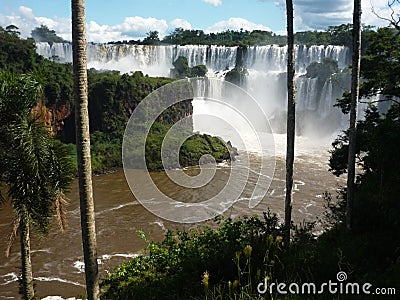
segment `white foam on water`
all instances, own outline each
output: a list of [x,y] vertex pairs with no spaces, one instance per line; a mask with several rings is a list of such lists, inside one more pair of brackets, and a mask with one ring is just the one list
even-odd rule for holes
[[15,272],[11,272],[1,276],[3,278],[4,282],[0,284],[1,285],[6,285],[11,283],[14,282],[18,281],[18,276]]
[[31,253],[36,253],[40,252],[49,253],[49,254],[53,252],[48,248],[45,249],[39,249],[31,250]]
[[58,282],[70,284],[77,286],[85,287],[84,285],[78,282],[76,282],[69,280],[64,279],[56,277],[34,277],[34,280],[45,282],[57,281]]
[[294,186],[293,191],[300,191],[299,186],[304,186],[305,184],[305,183],[299,180],[294,180]]
[[73,264],[73,267],[78,270],[79,273],[83,273],[85,269],[85,263],[79,260],[77,262],[76,260]]
[[228,168],[230,167],[230,163],[226,160],[221,161],[223,162],[217,163],[217,165],[218,167],[223,168]]
[[118,206],[103,210],[104,211],[96,212],[96,216],[101,215],[105,213],[106,213],[121,209],[122,208],[129,206],[136,205],[139,203],[132,201],[124,204],[118,205]]
[[134,253],[116,253],[114,254],[105,254],[101,256],[101,259],[104,260],[109,260],[113,258],[114,257],[132,258],[134,258],[138,257],[138,254]]
[[[134,253],[115,253],[113,254],[104,254],[100,257],[102,258],[98,258],[97,261],[99,265],[103,264],[103,261],[113,259],[111,258],[115,257],[131,258],[132,259],[138,257],[138,254]],[[85,269],[85,264],[83,261],[79,260],[78,260],[73,263],[73,267],[79,272],[77,273],[84,273]]]
[[161,220],[156,220],[158,221],[155,221],[149,224],[154,224],[159,226],[164,233],[168,231],[167,230],[164,224]]
[[[85,264],[83,261],[79,260],[78,260],[73,263],[73,267],[79,272],[77,273],[83,273],[85,270]],[[101,265],[103,263],[101,259],[98,258],[97,261],[98,264]]]

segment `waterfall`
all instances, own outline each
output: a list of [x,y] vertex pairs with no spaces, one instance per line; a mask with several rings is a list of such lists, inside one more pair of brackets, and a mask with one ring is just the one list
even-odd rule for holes
[[[127,70],[121,70],[121,60],[128,64],[124,68],[130,71],[140,70],[144,72],[148,69],[157,66],[161,69],[154,69],[152,76],[169,76],[168,70],[173,67],[172,63],[180,56],[185,56],[188,60],[190,67],[201,64],[205,64],[210,71],[217,72],[234,68],[237,62],[238,47],[196,45],[174,46],[161,46],[114,44],[93,44],[89,43],[87,47],[88,68],[95,66],[104,69],[115,69],[123,72]],[[245,48],[243,59],[243,66],[248,69],[269,72],[285,72],[286,68],[287,46],[269,45],[267,46],[256,46]],[[328,57],[338,61],[339,67],[343,68],[350,63],[350,54],[348,48],[341,46],[295,46],[296,73],[304,74],[307,66],[312,62],[321,62],[324,58]],[[61,62],[72,62],[72,45],[68,43],[55,43],[51,44],[41,42],[36,44],[37,53],[47,58],[57,58]]]
[[316,111],[318,107],[318,102],[314,100],[318,99],[318,78],[313,78],[309,79],[304,77],[297,78],[297,98],[298,100],[297,111]]
[[330,112],[331,108],[335,103],[330,100],[332,100],[332,96],[333,90],[332,81],[328,79],[324,84],[319,102],[319,109],[321,117],[324,118],[328,116]]
[[[124,73],[135,71],[140,71],[151,76],[169,76],[174,61],[180,56],[186,57],[190,68],[201,64],[206,65],[208,72],[207,77],[224,77],[227,72],[237,66],[245,67],[249,73],[243,86],[259,103],[269,117],[278,125],[275,130],[280,131],[284,129],[283,121],[286,108],[286,71],[287,47],[276,45],[241,47],[234,47],[199,45],[186,45],[182,46],[174,45],[153,46],[147,45],[106,44],[90,44],[87,47],[88,68],[111,70],[118,70]],[[305,77],[307,67],[313,62],[322,62],[326,57],[337,61],[339,69],[343,69],[351,62],[351,54],[348,48],[341,46],[325,46],[317,45],[311,46],[295,45],[295,54],[296,84],[297,88],[296,99],[299,116],[298,126],[302,128],[317,127],[331,126],[331,130],[337,130],[343,122],[343,116],[338,108],[332,108],[335,102],[349,86],[347,79],[343,82],[337,83],[330,79],[310,78]],[[65,62],[72,62],[72,45],[68,43],[55,43],[51,45],[47,43],[36,43],[37,53],[47,58]],[[312,119],[312,124],[304,124]],[[207,88],[212,90],[212,86]]]

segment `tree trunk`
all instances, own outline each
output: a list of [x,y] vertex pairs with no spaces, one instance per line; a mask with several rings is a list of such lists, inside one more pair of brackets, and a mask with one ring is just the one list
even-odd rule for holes
[[84,0],[72,0],[72,32],[73,54],[74,82],[75,109],[76,139],[78,163],[79,189],[80,199],[81,221],[82,237],[84,257],[87,295],[89,300],[95,299],[99,299],[99,279],[97,259],[97,252],[94,207],[91,166],[90,145],[88,105],[87,80],[86,35],[86,24]]
[[284,241],[285,246],[288,247],[290,242],[291,212],[292,212],[292,198],[293,176],[294,153],[295,137],[295,84],[294,79],[295,73],[294,50],[294,40],[293,17],[293,0],[286,0],[287,20],[287,42],[288,46],[287,69],[287,87],[288,91],[287,124],[287,141],[286,164],[286,185],[285,208],[285,218]]
[[353,38],[352,61],[352,72],[350,114],[349,139],[347,182],[347,193],[346,216],[346,226],[348,231],[351,231],[353,226],[353,212],[354,200],[355,178],[355,166],[356,144],[357,118],[359,95],[360,62],[361,54],[361,0],[354,0],[353,25]]
[[25,215],[21,217],[20,224],[21,251],[21,257],[22,267],[21,271],[22,281],[22,289],[23,299],[26,300],[34,299],[33,276],[32,271],[31,256],[30,241],[29,224]]

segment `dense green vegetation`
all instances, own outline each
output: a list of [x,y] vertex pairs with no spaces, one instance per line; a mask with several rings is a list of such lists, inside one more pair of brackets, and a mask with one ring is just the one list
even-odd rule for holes
[[[264,254],[268,253],[270,259],[274,259],[282,250],[281,230],[278,225],[278,218],[274,214],[266,213],[263,219],[254,217],[241,219],[237,221],[217,219],[218,229],[213,229],[208,227],[193,229],[189,232],[185,231],[167,232],[163,241],[158,243],[148,241],[143,231],[138,233],[149,243],[144,253],[133,260],[118,267],[102,284],[105,291],[103,299],[194,299],[206,293],[215,293],[228,294],[229,283],[232,295],[253,280],[256,285],[258,275],[263,277],[269,275],[274,263],[269,266],[264,263]],[[209,275],[209,279],[203,278],[206,271]],[[275,265],[282,265],[277,260]],[[284,273],[289,270],[280,269]]]
[[204,65],[199,65],[191,67],[189,67],[188,60],[187,58],[183,56],[179,56],[173,63],[174,69],[171,70],[171,77],[179,79],[185,78],[198,77],[204,77],[208,71],[206,66]]
[[21,293],[25,299],[34,299],[34,294],[30,242],[30,231],[37,230],[41,235],[48,232],[51,219],[56,213],[61,230],[65,230],[65,207],[66,201],[64,193],[69,187],[72,177],[71,163],[64,145],[57,140],[53,139],[49,130],[34,109],[37,104],[41,89],[40,81],[31,74],[27,75],[14,75],[9,72],[1,71],[0,76],[0,182],[1,187],[0,194],[0,205],[9,200],[14,215],[13,220],[13,227],[7,245],[6,256],[8,256],[18,231],[21,238]]
[[[399,202],[395,199],[399,192],[400,183],[399,164],[400,152],[399,148],[400,138],[399,134],[400,118],[400,90],[399,86],[400,80],[400,39],[399,32],[391,28],[383,28],[373,33],[371,42],[366,54],[362,59],[361,72],[365,81],[361,84],[360,91],[361,95],[365,97],[373,96],[379,93],[383,95],[378,102],[370,104],[365,112],[364,119],[358,122],[357,139],[357,163],[363,171],[357,180],[356,209],[359,213],[355,219],[355,227],[361,232],[372,232],[377,230],[390,236],[399,238],[397,227],[400,223],[396,220],[400,210]],[[334,141],[330,165],[334,174],[338,176],[346,172],[347,163],[345,155],[348,145],[348,132],[345,132]],[[345,114],[349,111],[349,93],[345,93],[344,97],[338,103]],[[365,219],[372,210],[377,217],[365,224]]]
[[248,71],[243,67],[239,67],[237,66],[231,70],[226,74],[225,79],[226,80],[230,82],[239,86],[243,86],[243,84],[246,78],[247,75],[248,77]]
[[317,62],[312,62],[306,69],[306,73],[304,76],[308,78],[317,78],[324,82],[333,74],[338,72],[339,70],[337,61],[334,60],[330,58],[324,58],[321,63]]
[[58,194],[67,189],[72,178],[71,167],[71,162],[66,155],[67,151],[64,145],[52,137],[38,114],[31,110],[36,106],[41,91],[40,78],[35,78],[32,74],[18,76],[8,72],[0,72],[0,79],[0,167],[0,183],[6,182],[8,195],[13,201],[13,206],[17,214],[26,214],[32,224],[38,227],[42,232],[46,232],[50,223],[49,219],[53,216],[53,203]]
[[320,99],[323,88],[328,79],[330,79],[333,85],[333,91],[339,95],[342,93],[343,89],[349,88],[349,84],[351,73],[350,68],[339,69],[337,61],[329,58],[325,58],[320,62],[312,62],[306,69],[306,74],[302,75],[307,78],[312,78],[317,80],[317,99]]
[[18,34],[12,31],[7,31],[0,27],[0,70],[8,69],[14,71],[26,73],[32,70],[36,64],[37,57],[35,51],[35,45],[33,39],[23,40],[19,38]]
[[[179,157],[174,156],[178,154],[172,149],[177,149],[182,138],[185,134],[181,131],[176,133],[169,137],[168,141],[164,141],[163,138],[172,125],[155,122],[150,129],[150,133],[147,137],[145,150],[147,167],[151,170],[162,170],[164,167],[169,169],[189,166],[198,165],[200,158],[204,155],[211,154],[217,162],[230,159],[230,153],[228,148],[221,139],[204,134],[205,135],[195,134],[185,140],[185,141],[179,149]],[[134,149],[139,148],[141,145],[136,145],[138,141],[130,141],[130,147]],[[163,142],[164,142],[165,153],[162,157],[161,148]],[[161,161],[161,157],[163,158],[163,162]]]
[[[179,158],[174,160],[175,157],[163,157],[164,165],[161,159],[161,148],[164,137],[172,125],[156,122],[152,126],[146,140],[145,155],[147,168],[150,170],[155,170],[159,171],[165,168],[174,168],[198,165],[200,158],[204,155],[209,154],[213,156],[215,160],[219,162],[231,159],[231,155],[235,156],[234,150],[228,146],[219,138],[204,134],[205,135],[196,134],[187,139],[182,145],[179,152]],[[91,134],[92,152],[93,156],[92,161],[92,167],[94,172],[104,172],[123,165],[121,156],[122,150],[122,136],[118,137],[117,135],[97,131]],[[141,147],[138,140],[129,140],[130,147],[134,149]],[[69,149],[72,155],[76,152],[75,145],[69,143]],[[179,136],[172,136],[171,142],[180,141]],[[141,125],[137,123],[137,127],[140,130]],[[133,154],[133,158],[137,157]],[[134,165],[132,167],[138,167]]]
[[33,39],[37,42],[46,42],[51,44],[52,43],[59,43],[66,42],[65,40],[58,36],[54,30],[50,30],[46,25],[42,25],[39,27],[37,27],[31,31],[31,35]]
[[[160,40],[158,31],[150,31],[143,40],[137,40],[109,42],[113,44],[130,44],[153,45],[159,45],[163,44],[172,45],[212,45],[235,46],[244,46],[267,45],[275,44],[280,45],[286,45],[286,36],[276,34],[268,31],[256,30],[251,31],[245,30],[236,31],[232,30],[228,30],[223,32],[211,33],[206,33],[202,30],[193,30],[177,28]],[[343,24],[336,26],[329,26],[327,30],[323,31],[304,31],[295,33],[295,43],[301,45],[343,45],[352,48],[351,37],[352,24]],[[372,30],[372,26],[364,26],[363,31],[363,40],[364,48],[367,46],[368,36]]]

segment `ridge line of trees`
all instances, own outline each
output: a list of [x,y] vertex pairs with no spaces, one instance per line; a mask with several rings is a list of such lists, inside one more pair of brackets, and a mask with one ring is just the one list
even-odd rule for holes
[[[149,31],[145,38],[136,40],[111,41],[106,44],[155,45],[208,45],[231,46],[242,46],[240,47],[271,45],[277,45],[284,46],[287,42],[287,36],[274,33],[269,31],[257,30],[227,30],[222,32],[212,33],[206,33],[202,30],[176,28],[161,39],[158,31]],[[342,24],[335,26],[329,26],[326,30],[318,31],[303,31],[294,33],[294,43],[300,45],[338,45],[352,47],[352,24]],[[58,36],[55,31],[50,29],[45,25],[34,28],[31,32],[31,37],[37,42],[46,42],[50,44],[57,43],[71,43]],[[363,48],[365,50],[368,37],[374,30],[374,26],[362,24],[362,30]],[[11,23],[5,29],[1,28],[1,30],[20,36],[19,28]]]
[[[202,30],[192,30],[180,28],[176,28],[171,33],[162,38],[159,37],[159,31],[149,31],[143,40],[134,40],[112,41],[107,44],[122,44],[145,45],[210,45],[233,46],[256,46],[277,44],[282,46],[286,45],[287,41],[286,35],[279,35],[269,31],[257,30],[250,31],[242,29],[238,31],[232,30],[228,30],[216,33],[206,33]],[[329,26],[325,31],[306,31],[294,33],[294,40],[295,44],[304,45],[343,45],[351,48],[352,44],[352,24],[343,24],[335,26]],[[367,39],[368,35],[375,27],[363,24],[363,40]]]

